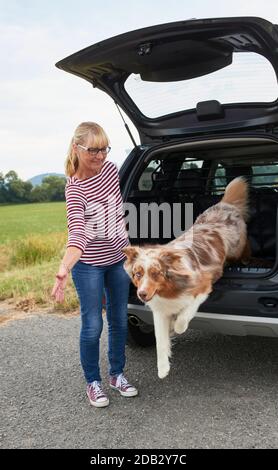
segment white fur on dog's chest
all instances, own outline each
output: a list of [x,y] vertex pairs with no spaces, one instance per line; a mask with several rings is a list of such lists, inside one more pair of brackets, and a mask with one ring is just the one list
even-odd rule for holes
[[184,295],[174,299],[167,299],[156,295],[147,303],[153,311],[156,311],[166,315],[171,315],[180,313],[182,311],[187,310],[193,307],[197,304],[199,305],[206,300],[209,294],[200,294],[195,297],[191,295]]

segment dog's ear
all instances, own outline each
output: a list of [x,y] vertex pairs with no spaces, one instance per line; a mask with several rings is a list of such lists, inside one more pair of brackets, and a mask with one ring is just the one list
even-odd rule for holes
[[171,268],[166,271],[166,278],[167,278],[174,283],[177,288],[190,288],[193,286],[192,277],[190,273],[190,272],[184,270],[174,269]]
[[140,250],[141,249],[137,246],[127,246],[129,247],[122,248],[122,252],[126,255],[127,258],[124,263],[124,268],[131,278],[132,276],[132,271],[133,265],[139,254]]
[[171,266],[174,265],[172,264],[181,260],[182,252],[181,254],[180,250],[174,249],[169,250],[165,249],[161,249],[159,258],[161,262],[167,266]]
[[127,259],[128,262],[133,263],[138,256],[139,254],[139,247],[137,246],[127,246],[129,247],[122,248],[122,252],[126,255]]
[[163,250],[161,253],[160,260],[164,266],[164,271],[167,278],[172,281],[181,288],[191,285],[191,275],[190,271],[186,270],[182,263],[182,257],[184,256],[184,252],[176,249],[177,250]]

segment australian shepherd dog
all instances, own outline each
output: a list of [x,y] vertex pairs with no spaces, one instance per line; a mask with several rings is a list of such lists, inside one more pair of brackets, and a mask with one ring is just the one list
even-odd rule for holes
[[137,289],[138,298],[149,306],[153,313],[156,342],[158,375],[162,379],[169,373],[170,366],[169,359],[171,355],[171,338],[170,334],[173,330],[178,334],[184,333],[199,307],[207,298],[211,292],[213,284],[222,276],[224,263],[235,261],[248,262],[250,255],[247,234],[246,222],[248,214],[248,184],[242,177],[238,177],[229,183],[220,202],[210,207],[198,216],[192,227],[177,238],[164,245],[144,246],[129,246],[123,249],[127,257],[124,266]]

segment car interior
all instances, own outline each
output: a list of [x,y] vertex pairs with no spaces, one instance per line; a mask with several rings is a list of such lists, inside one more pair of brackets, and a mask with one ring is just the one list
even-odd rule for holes
[[[182,208],[187,203],[193,203],[193,221],[204,211],[209,207],[219,202],[228,183],[237,176],[244,176],[249,183],[250,191],[249,203],[250,209],[250,214],[248,222],[248,236],[251,247],[252,256],[248,265],[233,264],[225,267],[224,276],[257,276],[263,276],[270,273],[275,267],[277,248],[276,234],[278,199],[278,144],[243,145],[236,144],[219,146],[215,148],[196,147],[190,150],[180,148],[160,151],[154,155],[149,155],[148,160],[134,178],[132,189],[129,194],[128,202],[132,202],[137,208],[137,227],[140,222],[140,202],[161,204],[166,201],[173,210],[177,210],[173,203],[180,203]],[[151,237],[151,211],[148,211],[148,235],[144,238],[139,234],[131,240],[132,244],[137,244],[141,245],[153,243],[165,244],[175,238],[172,230],[168,239],[162,229],[163,214],[159,212],[159,225],[157,238]],[[181,228],[185,225],[184,215],[185,211],[181,209]]]

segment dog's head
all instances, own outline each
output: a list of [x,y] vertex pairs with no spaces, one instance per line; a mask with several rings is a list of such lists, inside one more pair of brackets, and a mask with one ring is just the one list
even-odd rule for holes
[[174,298],[182,292],[192,288],[194,284],[195,275],[192,269],[186,263],[185,254],[184,250],[174,249],[169,249],[159,246],[155,248],[142,248],[138,246],[129,246],[122,250],[125,254],[127,258],[124,264],[124,268],[131,278],[133,283],[137,288],[137,294],[140,300],[144,302],[150,301],[156,293],[164,298]]

